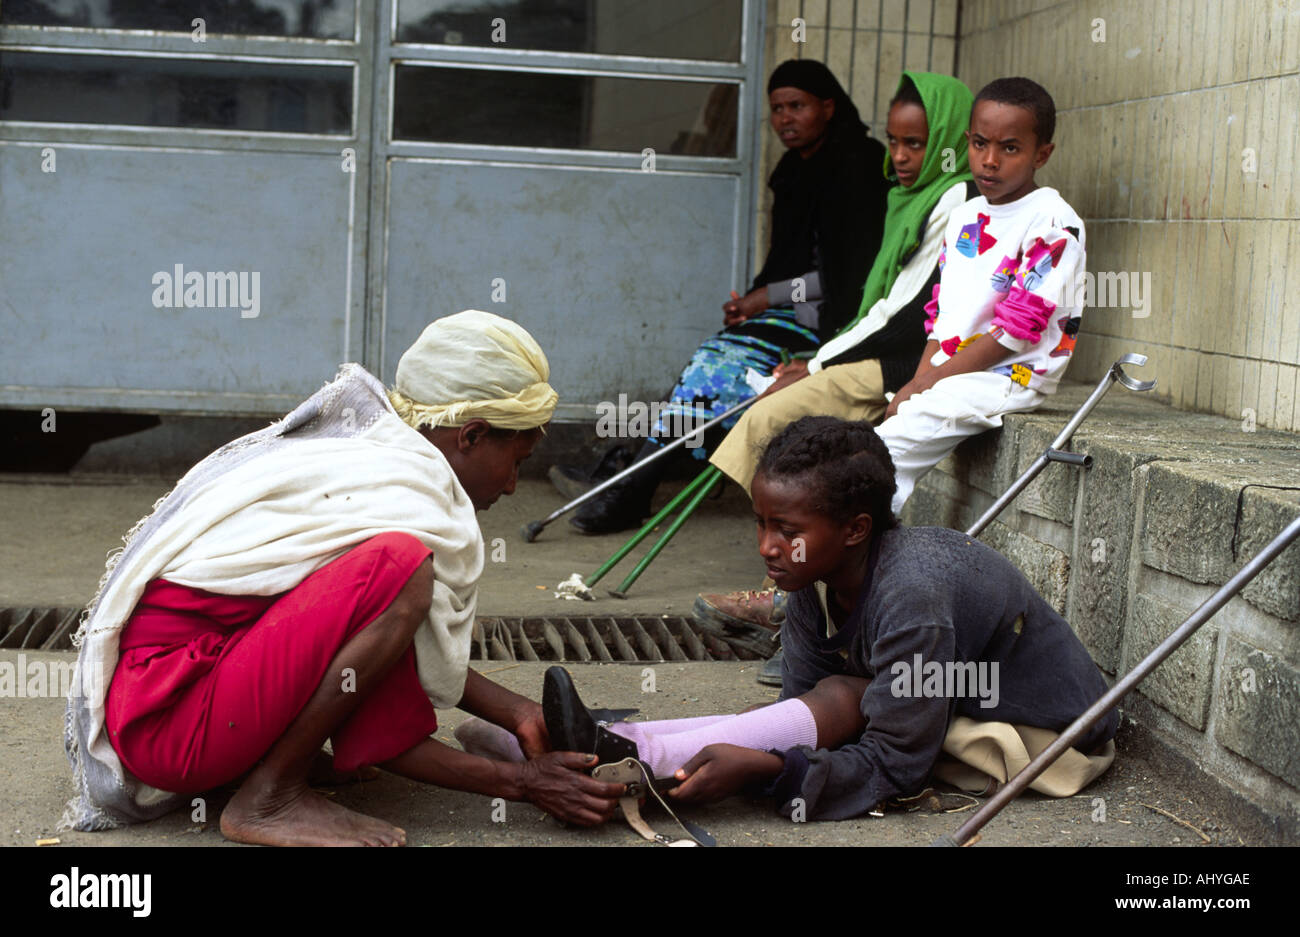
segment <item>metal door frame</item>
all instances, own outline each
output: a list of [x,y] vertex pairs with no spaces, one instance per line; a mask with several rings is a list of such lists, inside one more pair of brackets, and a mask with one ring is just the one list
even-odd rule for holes
[[[31,121],[0,122],[0,146],[39,151],[42,147],[208,154],[248,152],[325,155],[341,160],[344,147],[355,151],[355,170],[349,183],[348,265],[345,282],[344,355],[377,373],[384,364],[383,333],[386,297],[389,159],[396,157],[486,164],[639,170],[641,155],[636,153],[392,141],[392,82],[396,63],[429,62],[502,70],[738,82],[736,156],[725,159],[657,153],[656,171],[675,174],[731,175],[739,181],[732,226],[731,275],[736,283],[747,283],[751,272],[750,250],[761,181],[757,177],[763,95],[760,81],[765,0],[743,0],[739,63],[619,55],[394,43],[397,0],[357,0],[352,39],[211,35],[200,45],[189,34],[89,27],[0,26],[0,52],[71,53],[352,66],[352,126],[348,134],[308,134]],[[124,410],[206,415],[275,415],[298,402],[276,393],[196,391],[182,402],[174,391],[136,387],[48,387],[0,384],[0,407],[57,406],[71,410]]]
[[[355,151],[355,171],[349,181],[348,255],[344,299],[344,360],[357,360],[364,352],[367,277],[357,274],[365,268],[370,199],[368,188],[373,141],[362,131],[373,111],[373,25],[367,0],[356,0],[352,39],[318,39],[295,37],[208,35],[204,43],[195,43],[188,33],[82,27],[0,26],[0,57],[7,51],[156,57],[174,59],[197,58],[231,62],[250,61],[296,64],[351,65],[353,123],[348,134],[318,134],[29,121],[0,121],[0,147],[39,148],[49,146],[93,150],[128,150],[212,155],[245,152],[328,155],[342,163],[344,147]],[[0,407],[56,406],[69,410],[144,411],[212,416],[280,415],[298,403],[302,396],[262,392],[196,391],[191,394],[137,387],[44,387],[0,384]]]
[[[376,4],[371,61],[375,64],[371,135],[369,256],[365,348],[364,365],[377,375],[393,362],[383,344],[387,300],[389,159],[395,157],[434,162],[473,163],[496,166],[546,166],[640,171],[640,153],[588,150],[397,141],[392,140],[393,76],[397,64],[425,62],[495,70],[625,77],[670,77],[708,81],[722,80],[740,83],[735,158],[723,158],[656,154],[656,173],[730,175],[739,178],[732,226],[731,275],[736,283],[748,283],[757,191],[756,180],[759,135],[765,122],[757,120],[761,96],[762,40],[765,0],[743,0],[740,61],[736,63],[636,56],[406,43],[394,43],[398,0],[381,0]],[[557,413],[557,419],[586,419],[592,415],[590,405],[564,405]]]

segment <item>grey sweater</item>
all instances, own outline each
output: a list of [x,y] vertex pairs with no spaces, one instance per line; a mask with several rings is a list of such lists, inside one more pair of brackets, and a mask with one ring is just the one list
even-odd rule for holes
[[[812,586],[791,594],[782,631],[784,659],[782,700],[801,695],[834,673],[861,676],[870,681],[860,705],[867,724],[861,739],[833,750],[799,747],[784,753],[785,769],[767,788],[784,816],[793,813],[792,799],[801,796],[808,819],[840,819],[864,814],[890,798],[918,793],[930,775],[953,714],[1062,730],[1108,690],[1105,679],[1069,626],[1000,553],[953,529],[900,527],[880,534],[872,544],[867,581],[843,627],[831,637],[816,589]],[[1114,737],[1119,715],[1112,710],[1075,744],[1084,753]]]

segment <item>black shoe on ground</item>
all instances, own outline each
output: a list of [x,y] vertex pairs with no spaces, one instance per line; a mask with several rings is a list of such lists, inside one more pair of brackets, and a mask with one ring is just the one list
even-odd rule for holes
[[626,481],[613,486],[583,505],[570,520],[570,525],[582,533],[592,535],[611,533],[637,528],[650,513],[652,491],[634,481]]
[[571,465],[554,465],[548,471],[548,478],[559,493],[570,500],[576,499],[598,484],[614,476],[632,464],[637,454],[630,444],[620,443],[608,448],[593,467],[589,469]]
[[630,757],[639,759],[638,749],[635,743],[607,730],[584,705],[578,695],[567,670],[559,666],[552,666],[545,672],[542,702],[544,718],[553,750],[596,754],[601,764]]
[[577,466],[553,465],[548,469],[547,476],[553,486],[562,496],[571,501],[580,497],[597,484],[591,478],[587,471]]

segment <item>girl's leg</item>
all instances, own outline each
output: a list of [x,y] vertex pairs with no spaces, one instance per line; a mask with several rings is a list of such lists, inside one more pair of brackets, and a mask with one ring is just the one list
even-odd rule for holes
[[800,697],[783,701],[748,712],[719,718],[706,725],[681,731],[670,731],[677,720],[654,723],[618,723],[611,727],[612,731],[635,742],[641,759],[658,779],[670,777],[692,757],[709,744],[726,743],[748,748],[783,751],[801,745],[813,747],[835,747],[859,737],[866,724],[859,707],[868,682],[864,678],[833,676],[824,679],[812,690]]
[[759,401],[742,413],[739,423],[716,448],[710,461],[748,491],[756,470],[759,457],[768,441],[787,425],[806,415],[825,415],[847,420],[874,420],[884,413],[887,405],[880,365],[874,359],[822,369]]
[[[517,739],[510,731],[487,721],[471,716],[457,726],[453,735],[467,753],[497,760],[519,763],[525,760]],[[610,730],[631,738],[624,730],[633,728],[641,733],[657,733],[668,734],[691,731],[731,718],[730,714],[689,718],[631,723],[616,723]]]

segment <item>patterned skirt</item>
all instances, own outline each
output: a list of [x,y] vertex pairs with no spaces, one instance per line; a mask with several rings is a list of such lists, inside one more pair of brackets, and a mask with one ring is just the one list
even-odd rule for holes
[[[792,354],[816,350],[820,343],[816,332],[798,323],[794,309],[773,308],[743,322],[714,334],[700,344],[667,397],[667,405],[652,429],[651,438],[675,438],[689,428],[696,427],[755,395],[745,380],[748,368],[768,376],[781,361],[782,350]],[[700,446],[690,449],[697,459],[707,459],[706,447]],[[732,416],[720,425],[729,430],[739,419],[743,412]]]

